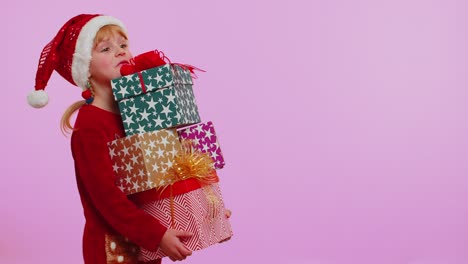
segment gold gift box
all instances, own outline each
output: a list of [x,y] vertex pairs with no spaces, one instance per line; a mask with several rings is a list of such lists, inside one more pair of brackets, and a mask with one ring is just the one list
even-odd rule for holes
[[164,129],[140,134],[136,134],[115,140],[108,143],[109,153],[112,163],[114,172],[116,176],[116,185],[127,195],[163,186],[168,184],[167,179],[168,170],[173,166],[175,156],[179,154],[182,148],[175,129]]

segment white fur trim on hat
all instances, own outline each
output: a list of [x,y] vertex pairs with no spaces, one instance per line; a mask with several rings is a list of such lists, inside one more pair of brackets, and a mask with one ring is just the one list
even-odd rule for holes
[[48,97],[47,93],[43,90],[34,90],[30,92],[27,97],[28,102],[32,107],[37,108],[41,108],[47,105],[48,101]]
[[108,16],[96,16],[86,23],[81,30],[76,43],[75,52],[73,55],[72,66],[72,77],[76,85],[82,88],[85,88],[89,77],[89,68],[91,60],[94,41],[94,39],[97,33],[103,26],[110,25],[116,25],[122,28],[123,32],[127,32],[122,22],[114,17]]

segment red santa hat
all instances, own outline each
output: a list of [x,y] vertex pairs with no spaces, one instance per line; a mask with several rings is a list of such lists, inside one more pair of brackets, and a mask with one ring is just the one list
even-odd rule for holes
[[36,108],[44,107],[48,102],[48,98],[47,94],[44,90],[51,75],[53,70],[57,71],[60,75],[72,84],[85,89],[90,75],[89,69],[94,40],[97,33],[103,26],[110,25],[117,25],[125,32],[125,28],[122,22],[113,17],[95,14],[82,14],[72,18],[67,22],[63,26],[51,42],[44,47],[39,60],[36,76],[35,90],[29,93],[27,98],[30,105]]

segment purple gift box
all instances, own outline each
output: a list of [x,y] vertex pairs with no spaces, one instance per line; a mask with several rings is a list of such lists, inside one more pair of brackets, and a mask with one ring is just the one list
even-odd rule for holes
[[181,140],[185,139],[192,140],[196,148],[200,151],[205,153],[209,153],[214,162],[214,168],[219,169],[223,168],[225,164],[224,160],[212,122],[208,120],[208,122],[185,127],[179,130],[178,131],[179,139]]

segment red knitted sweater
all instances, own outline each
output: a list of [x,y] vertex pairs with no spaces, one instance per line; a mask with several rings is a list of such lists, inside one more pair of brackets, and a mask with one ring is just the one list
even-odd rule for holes
[[[136,207],[119,188],[115,186],[113,170],[108,152],[107,143],[119,137],[125,137],[120,116],[91,105],[85,105],[79,111],[75,124],[77,130],[73,132],[71,139],[71,149],[75,164],[76,178],[86,221],[83,239],[83,252],[85,264],[96,264],[113,263],[119,252],[109,252],[115,249],[115,244],[109,244],[114,237],[120,234],[139,246],[151,250],[156,250],[166,230],[156,219]],[[116,263],[133,263],[126,261]]]

